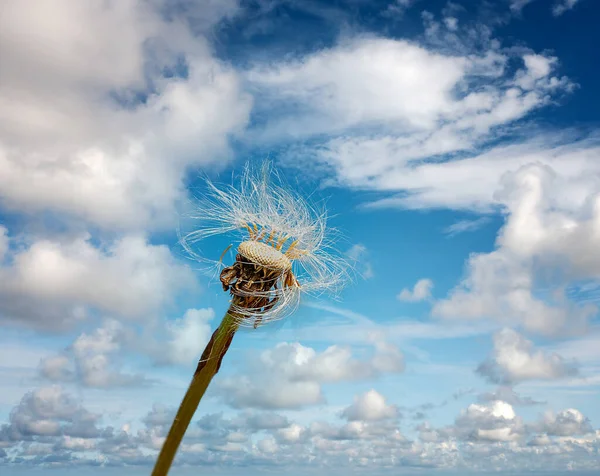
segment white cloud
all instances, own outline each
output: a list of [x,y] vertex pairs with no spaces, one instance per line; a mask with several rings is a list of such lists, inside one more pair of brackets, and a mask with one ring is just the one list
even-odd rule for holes
[[[211,413],[198,418],[189,428],[178,454],[175,465],[230,468],[253,467],[260,471],[275,465],[292,466],[330,474],[334,466],[340,473],[358,467],[372,472],[396,470],[401,471],[417,466],[435,470],[517,471],[534,470],[540,471],[595,470],[599,466],[595,455],[600,443],[600,431],[594,431],[585,417],[577,409],[569,409],[556,414],[550,413],[526,426],[508,403],[495,401],[487,405],[471,405],[458,416],[453,426],[437,428],[427,421],[417,427],[419,440],[412,440],[402,433],[395,418],[387,418],[387,410],[373,412],[374,408],[384,409],[388,405],[379,398],[366,398],[358,395],[350,408],[357,408],[357,402],[370,400],[368,417],[383,417],[369,421],[308,421],[302,425],[284,416],[262,412],[244,412],[236,414]],[[29,392],[12,411],[10,422],[0,430],[0,446],[6,449],[4,457],[14,466],[40,465],[50,462],[57,468],[66,468],[75,458],[80,465],[105,463],[115,467],[129,466],[151,467],[174,415],[174,409],[156,405],[138,421],[119,425],[115,428],[98,426],[100,416],[91,414],[81,403],[56,386]]]
[[375,276],[372,265],[368,258],[368,249],[362,244],[358,243],[353,245],[346,253],[346,254],[355,264],[360,275],[365,279],[371,279]]
[[[321,163],[334,174],[334,183],[361,189],[408,192],[396,198],[380,200],[378,204],[412,207],[438,205],[445,207],[458,207],[478,203],[480,194],[491,195],[495,189],[488,186],[496,177],[473,170],[476,179],[462,184],[459,173],[444,173],[435,178],[432,174],[436,168],[450,169],[449,164],[439,160],[422,162],[430,157],[461,153],[470,153],[488,138],[496,137],[495,131],[524,117],[530,112],[547,104],[556,96],[572,90],[572,83],[556,74],[558,63],[555,58],[527,52],[515,57],[514,51],[500,49],[494,41],[487,41],[484,53],[470,52],[472,38],[461,40],[462,33],[453,35],[457,43],[456,52],[443,54],[415,43],[368,37],[355,38],[330,49],[320,51],[300,60],[251,70],[246,76],[261,97],[257,107],[268,109],[270,119],[263,130],[253,130],[262,140],[277,141],[293,138],[318,137],[317,146],[292,148],[289,153],[294,163],[306,156]],[[513,73],[508,62],[521,61],[521,68]],[[445,187],[453,190],[442,198],[438,192]],[[283,108],[284,102],[302,105]],[[433,204],[422,201],[429,196]]]
[[523,8],[528,4],[532,2],[534,0],[510,0],[510,8],[513,12],[518,13],[520,13]]
[[98,417],[85,409],[80,403],[58,386],[52,386],[39,388],[24,395],[20,402],[10,414],[10,424],[0,427],[0,442],[5,436],[10,441],[30,441],[36,437],[41,437],[65,435],[74,437],[93,438],[100,435],[100,431],[96,425]]
[[533,343],[512,329],[505,328],[494,334],[494,351],[491,357],[480,365],[476,371],[482,375],[497,383],[510,384],[526,380],[542,379],[551,380],[576,375],[578,370],[575,363],[566,361],[563,357],[555,353],[547,353],[535,349]]
[[503,385],[491,392],[486,392],[479,395],[479,401],[483,402],[487,402],[499,400],[503,401],[513,406],[522,406],[539,405],[546,402],[538,401],[526,396],[524,397],[516,393],[512,387]]
[[354,402],[342,411],[341,415],[349,421],[375,421],[388,419],[398,417],[398,410],[396,406],[387,404],[383,396],[373,389],[367,392],[354,398]]
[[38,239],[26,244],[12,255],[10,261],[0,268],[0,316],[18,323],[44,328],[60,329],[71,322],[84,319],[91,309],[97,309],[131,319],[150,320],[183,289],[195,289],[196,282],[191,270],[176,261],[166,246],[150,244],[144,236],[128,235],[96,248],[88,235],[57,239]]
[[[215,164],[229,157],[228,136],[241,130],[247,122],[252,100],[242,92],[237,74],[228,66],[215,59],[202,34],[223,15],[238,8],[233,2],[224,2],[221,6],[211,3],[195,10],[195,37],[176,11],[171,12],[173,21],[166,21],[160,11],[171,8],[165,1],[145,2],[134,0],[112,3],[95,0],[74,6],[68,1],[60,0],[49,6],[43,1],[25,4],[17,0],[11,0],[0,20],[0,55],[4,59],[0,104],[0,197],[5,206],[24,213],[48,210],[62,212],[101,226],[125,229],[172,227],[176,202],[183,197],[182,180],[187,167],[203,164]],[[173,71],[182,57],[187,65],[187,77],[164,77],[164,70]],[[204,19],[204,30],[197,31]]]
[[543,432],[549,435],[560,436],[571,436],[587,434],[594,431],[589,421],[579,410],[571,408],[561,411],[556,414],[550,410],[543,415],[542,421],[532,426],[538,431]]
[[578,0],[558,0],[552,8],[552,12],[554,16],[559,16],[569,10],[573,9],[575,5],[580,1]]
[[7,228],[0,225],[0,264],[2,264],[2,262],[9,248],[9,241],[8,232]]
[[382,14],[384,17],[401,18],[407,10],[411,8],[411,7],[420,0],[395,0],[389,4]]
[[[211,327],[209,323],[214,317],[214,311],[211,309],[188,309],[182,318],[166,322],[165,326],[167,334],[166,352],[163,351],[162,357],[167,363],[182,364],[189,364],[198,360],[211,335]],[[159,361],[162,361],[159,356]]]
[[405,288],[398,294],[397,298],[402,301],[413,302],[417,302],[426,300],[431,298],[431,290],[433,287],[433,283],[430,279],[421,279],[416,282],[412,290]]
[[460,220],[444,228],[443,232],[450,237],[463,233],[476,231],[484,226],[489,223],[490,219],[484,216],[476,219],[468,220]]
[[46,379],[57,382],[68,382],[73,381],[87,387],[104,388],[123,386],[140,385],[145,383],[144,377],[138,374],[131,374],[123,372],[119,358],[123,348],[123,344],[127,339],[127,332],[123,325],[114,320],[109,320],[91,334],[81,333],[63,353],[46,358],[40,362],[40,374]]
[[[556,163],[552,166],[538,163],[523,166],[514,172],[506,172],[502,179],[502,186],[495,195],[500,202],[504,203],[508,214],[506,223],[499,233],[494,252],[471,255],[468,262],[466,279],[450,293],[448,298],[435,304],[433,312],[440,317],[473,319],[491,317],[505,323],[522,324],[526,329],[539,333],[582,332],[589,318],[598,311],[593,304],[578,304],[567,299],[562,290],[573,280],[595,279],[600,271],[600,254],[594,244],[600,231],[600,188],[592,160],[598,153],[597,149],[589,148],[578,151],[568,148],[564,158],[569,158],[570,163]],[[545,297],[538,291],[545,288]]]
[[518,440],[522,438],[525,430],[522,420],[516,415],[512,406],[505,402],[497,400],[485,405],[472,404],[460,414],[455,423],[455,431],[460,438],[476,441],[506,442]]
[[376,377],[383,373],[401,373],[404,369],[404,359],[402,353],[392,344],[375,339],[373,343],[375,349],[371,359],[363,361],[353,358],[350,348],[333,345],[319,353],[312,348],[296,343],[280,343],[273,348],[262,352],[257,362],[251,365],[246,375],[224,379],[220,385],[220,393],[227,403],[236,408],[297,408],[308,405],[313,405],[325,402],[321,384],[326,383],[360,380]]
[[[453,106],[450,91],[465,73],[465,58],[447,57],[430,52],[412,43],[378,38],[359,38],[333,48],[321,51],[301,60],[272,67],[257,67],[247,73],[247,80],[264,95],[266,102],[256,106],[273,108],[272,121],[267,132],[270,137],[286,135],[293,137],[301,137],[316,133],[338,133],[348,128],[371,123],[393,125],[412,132],[433,127],[443,113],[449,113]],[[288,102],[302,100],[303,104],[300,110],[281,110],[282,101]],[[365,156],[362,160],[365,170],[369,159]],[[360,169],[353,172],[357,178]],[[292,112],[294,118],[285,116]]]

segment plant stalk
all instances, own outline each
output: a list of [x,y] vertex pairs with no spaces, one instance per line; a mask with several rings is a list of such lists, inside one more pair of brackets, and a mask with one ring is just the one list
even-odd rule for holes
[[166,476],[170,468],[185,433],[197,408],[213,377],[218,373],[222,360],[226,353],[239,326],[239,325],[229,309],[219,326],[214,332],[201,357],[191,382],[178,410],[169,432],[164,442],[152,472],[152,476]]

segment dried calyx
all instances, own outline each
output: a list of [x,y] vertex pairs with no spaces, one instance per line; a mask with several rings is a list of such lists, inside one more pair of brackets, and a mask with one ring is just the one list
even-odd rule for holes
[[234,264],[222,270],[220,277],[224,290],[229,291],[232,296],[230,312],[242,324],[252,323],[254,328],[258,327],[264,314],[268,313],[279,301],[285,290],[300,286],[292,271],[292,262],[285,254],[275,247],[259,241],[250,240],[242,242],[238,247],[238,253]]

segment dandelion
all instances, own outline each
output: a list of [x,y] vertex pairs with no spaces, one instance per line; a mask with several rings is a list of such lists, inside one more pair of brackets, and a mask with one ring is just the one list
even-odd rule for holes
[[[153,476],[166,475],[193,415],[212,378],[217,374],[235,333],[241,326],[256,327],[290,314],[297,308],[302,293],[319,294],[326,291],[336,292],[347,279],[347,262],[333,248],[334,230],[327,228],[327,212],[312,206],[303,197],[281,184],[281,179],[268,162],[261,167],[256,170],[247,164],[237,187],[232,185],[219,188],[209,181],[207,185],[208,191],[200,200],[195,218],[200,222],[198,229],[182,237],[181,242],[188,253],[198,261],[220,269],[220,281],[224,290],[231,295],[230,305],[220,325],[214,332],[201,357],[191,383],[182,402],[154,467]],[[235,262],[227,267],[221,261],[231,246],[225,250],[218,261],[208,258],[196,251],[196,243],[219,234],[236,234],[238,241]]]

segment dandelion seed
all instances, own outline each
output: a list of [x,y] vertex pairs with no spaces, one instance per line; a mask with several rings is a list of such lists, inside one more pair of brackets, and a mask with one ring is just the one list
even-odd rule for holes
[[[327,228],[327,213],[311,205],[303,197],[282,185],[280,178],[268,162],[258,169],[246,165],[238,186],[231,185],[220,188],[208,181],[208,193],[200,199],[198,209],[193,218],[198,219],[199,225],[197,229],[181,238],[181,243],[190,255],[199,261],[221,270],[219,276],[223,289],[230,293],[231,299],[228,311],[204,350],[189,388],[183,400],[155,465],[153,476],[166,475],[189,423],[210,381],[218,371],[235,333],[240,326],[255,327],[288,315],[297,308],[302,293],[335,292],[346,282],[348,263],[333,247],[334,230]],[[222,261],[229,248],[225,250],[218,261],[208,258],[196,251],[196,244],[211,236],[237,233],[237,255],[233,264],[225,266]]]

